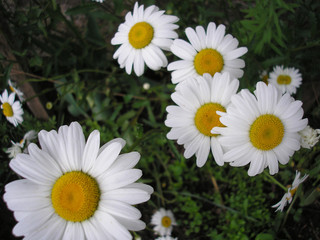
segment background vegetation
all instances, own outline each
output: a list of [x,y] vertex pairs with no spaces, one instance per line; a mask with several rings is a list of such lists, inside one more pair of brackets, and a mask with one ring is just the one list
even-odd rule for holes
[[[183,148],[165,137],[169,129],[163,124],[166,117],[165,107],[172,104],[170,96],[174,89],[169,72],[165,69],[155,72],[147,70],[143,76],[127,75],[112,57],[117,47],[111,45],[110,41],[127,12],[132,10],[135,1],[112,0],[102,3],[80,0],[27,0],[0,0],[0,34],[8,44],[0,46],[0,64],[1,89],[8,89],[7,79],[18,79],[31,84],[49,116],[47,120],[37,119],[29,108],[34,96],[29,97],[24,105],[24,123],[15,129],[1,114],[0,131],[0,191],[2,197],[5,184],[19,177],[8,168],[9,158],[4,151],[11,146],[10,140],[19,141],[27,130],[55,129],[76,120],[83,126],[86,136],[94,129],[99,129],[102,143],[117,137],[123,138],[128,142],[123,152],[138,151],[142,156],[138,166],[144,172],[143,181],[153,186],[155,191],[150,201],[138,206],[147,225],[146,230],[133,234],[144,239],[155,239],[150,220],[153,212],[161,207],[172,210],[178,223],[171,234],[179,239],[254,239],[258,240],[281,239],[320,239],[320,200],[320,144],[309,150],[303,149],[296,153],[286,166],[281,166],[275,179],[285,185],[291,184],[297,170],[310,175],[296,194],[293,205],[282,213],[275,213],[271,206],[279,201],[285,192],[265,172],[253,178],[247,175],[247,168],[233,168],[225,164],[222,168],[216,165],[211,155],[203,168],[196,168],[194,157],[187,160],[183,157]],[[240,79],[241,87],[253,90],[262,70],[271,71],[273,66],[280,65],[298,68],[303,75],[303,83],[294,97],[303,101],[303,108],[312,128],[320,128],[320,107],[319,103],[320,85],[320,31],[320,2],[315,0],[286,1],[282,0],[191,0],[159,1],[148,0],[138,2],[148,6],[152,4],[180,18],[178,33],[180,38],[185,39],[184,29],[188,27],[205,26],[213,20],[216,24],[225,24],[229,33],[238,38],[240,45],[248,47],[248,52],[243,58],[246,64],[244,77]],[[16,222],[1,198],[0,223],[0,239],[14,239],[11,231]],[[172,53],[166,52],[169,62],[176,60]],[[143,89],[143,83],[150,83],[150,89]],[[15,58],[9,59],[8,52]]]

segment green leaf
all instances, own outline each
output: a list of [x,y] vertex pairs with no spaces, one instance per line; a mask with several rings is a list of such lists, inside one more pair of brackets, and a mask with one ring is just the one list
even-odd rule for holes
[[257,235],[255,239],[256,240],[271,240],[275,239],[273,235],[269,233],[261,233]]
[[65,14],[70,16],[75,15],[82,14],[86,14],[93,10],[97,8],[96,3],[92,2],[88,2],[90,3],[84,3],[80,5],[73,8],[69,9],[65,12]]

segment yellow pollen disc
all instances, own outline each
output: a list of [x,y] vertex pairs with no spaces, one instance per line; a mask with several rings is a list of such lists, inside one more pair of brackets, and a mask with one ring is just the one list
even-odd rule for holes
[[12,92],[16,92],[14,88],[11,86],[9,86],[9,87]]
[[148,45],[149,45],[153,38],[154,34],[154,30],[152,26],[149,23],[145,22],[138,22],[130,29],[128,37],[129,38],[129,42],[134,48],[139,49],[146,47]]
[[100,197],[100,191],[97,183],[95,179],[85,173],[78,171],[73,171],[64,174],[58,179],[53,186],[51,194],[51,198],[53,207],[58,215],[68,221],[79,222],[83,221],[90,218],[94,213],[97,209]]
[[217,51],[213,49],[207,48],[209,49],[204,49],[197,53],[194,60],[194,65],[195,69],[199,75],[203,75],[205,73],[209,73],[212,77],[216,73],[221,71],[223,67],[224,63],[224,61],[222,55]]
[[267,74],[263,76],[262,79],[263,82],[268,85],[268,80],[269,78]]
[[167,228],[171,226],[171,221],[170,217],[166,216],[164,216],[161,221],[162,226]]
[[277,117],[273,115],[269,114],[265,114],[260,116],[255,120],[251,126],[249,133],[250,140],[254,147],[261,150],[265,150],[267,151],[272,149],[279,145],[282,141],[284,134],[284,126],[280,119]]
[[291,82],[291,77],[288,75],[279,75],[277,79],[277,83],[280,85],[289,85]]
[[217,134],[212,134],[211,131],[213,127],[225,127],[220,121],[220,116],[215,112],[217,111],[226,112],[225,108],[221,105],[217,103],[207,103],[203,105],[197,110],[194,120],[196,126],[200,133],[210,137],[217,136]]
[[13,115],[13,110],[11,106],[8,102],[6,102],[2,104],[3,112],[3,114],[7,117],[12,117]]

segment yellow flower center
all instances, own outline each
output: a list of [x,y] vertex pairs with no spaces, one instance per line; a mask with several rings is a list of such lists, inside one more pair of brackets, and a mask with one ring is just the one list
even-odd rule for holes
[[13,110],[11,106],[8,102],[6,102],[2,104],[3,112],[3,114],[7,117],[12,117],[13,115]]
[[289,85],[291,82],[291,77],[288,75],[279,75],[277,79],[277,83],[280,85]]
[[[297,190],[297,188],[294,188],[289,191],[291,195],[291,199],[293,197]],[[290,198],[286,197],[287,200],[290,200]],[[290,185],[290,187],[291,187],[291,186]]]
[[284,126],[280,119],[277,117],[273,115],[269,114],[265,114],[260,116],[255,120],[251,126],[249,134],[250,140],[254,147],[261,150],[265,150],[267,151],[272,149],[279,145],[282,141],[284,134]]
[[226,112],[225,108],[221,105],[217,103],[207,103],[203,105],[196,111],[195,118],[194,117],[195,124],[198,130],[203,134],[210,137],[217,136],[217,134],[212,134],[211,131],[213,127],[225,127],[220,121],[220,116],[215,112],[217,111]]
[[100,197],[100,192],[99,187],[95,179],[85,173],[78,171],[73,171],[65,174],[60,177],[55,183],[52,189],[51,196],[52,203],[53,207],[58,215],[68,221],[79,222],[83,221],[90,218],[94,213],[97,209]]
[[170,217],[166,216],[164,216],[161,221],[162,226],[167,228],[171,226],[171,221]]
[[138,22],[130,29],[128,37],[129,38],[129,42],[134,48],[139,49],[146,47],[148,45],[149,45],[153,38],[154,34],[154,30],[152,26],[149,23],[145,22]]
[[9,86],[9,87],[12,92],[16,92],[14,88],[11,86]]
[[216,72],[220,72],[223,68],[224,62],[222,55],[217,51],[213,49],[207,48],[209,49],[204,49],[199,52],[195,57],[194,61],[194,65],[195,69],[199,75],[203,75],[205,73],[209,73],[212,77]]
[[267,74],[263,76],[262,79],[263,82],[268,85],[268,78],[269,80],[268,74]]

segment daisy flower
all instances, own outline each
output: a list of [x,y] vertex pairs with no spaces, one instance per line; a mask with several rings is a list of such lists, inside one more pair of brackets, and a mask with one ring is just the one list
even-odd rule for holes
[[296,175],[294,180],[292,184],[293,185],[288,188],[288,192],[284,194],[284,195],[280,202],[279,202],[271,207],[276,208],[277,208],[276,211],[280,211],[282,212],[284,208],[287,204],[288,203],[290,204],[292,201],[292,199],[298,188],[300,184],[306,180],[308,176],[307,174],[302,178],[300,178],[300,172],[298,171],[296,171]]
[[18,222],[13,229],[14,236],[23,236],[27,239],[51,239],[54,234],[54,239],[133,239],[128,230],[138,231],[145,228],[145,223],[140,220],[141,214],[133,205],[147,201],[153,191],[152,187],[141,183],[135,183],[142,175],[141,170],[132,168],[139,162],[140,155],[136,152],[132,152],[118,155],[126,143],[123,139],[117,138],[107,143],[100,148],[100,133],[96,130],[91,133],[86,141],[81,127],[76,121],[67,126],[61,126],[57,132],[53,130],[49,132],[43,130],[38,133],[40,148],[32,142],[28,147],[29,154],[18,154],[9,164],[14,171],[24,178],[10,183],[5,186],[4,199],[9,209],[13,211],[15,217]]
[[172,43],[173,39],[178,37],[177,32],[173,31],[179,27],[175,24],[179,19],[175,16],[163,14],[166,11],[159,11],[159,8],[153,5],[145,9],[143,5],[139,7],[137,1],[134,6],[133,13],[129,12],[125,17],[125,22],[120,25],[117,32],[111,41],[111,45],[121,45],[114,54],[113,58],[118,60],[118,62],[121,68],[125,68],[127,74],[131,74],[132,66],[137,76],[141,76],[144,72],[144,63],[151,69],[155,71],[167,66],[168,62],[166,57],[161,49],[169,51]]
[[169,236],[162,236],[155,239],[157,240],[178,240],[178,238],[174,238],[168,235]]
[[16,93],[20,101],[22,102],[26,99],[24,99],[24,95],[22,91],[17,88],[15,83],[14,83],[9,79],[8,81],[9,87],[12,92]]
[[23,122],[23,117],[22,119],[23,111],[22,106],[20,102],[18,101],[14,101],[15,99],[15,93],[10,93],[12,94],[8,95],[8,91],[5,89],[1,96],[0,94],[1,108],[2,109],[4,115],[10,123],[12,123],[15,127],[19,125],[18,124]]
[[247,48],[243,47],[237,48],[239,41],[229,34],[225,35],[225,31],[226,27],[222,24],[217,27],[215,23],[210,22],[207,28],[207,33],[202,26],[197,26],[195,30],[189,27],[185,31],[189,42],[179,39],[175,39],[171,47],[171,52],[182,59],[177,61],[173,62],[168,65],[167,70],[172,71],[172,81],[174,84],[179,83],[187,79],[194,77],[201,76],[206,72],[212,76],[218,72],[220,73],[229,72],[232,78],[239,78],[243,76],[243,70],[240,68],[244,68],[245,64],[244,60],[238,58],[247,53]]
[[227,109],[226,113],[218,112],[221,115],[220,122],[227,127],[213,129],[212,133],[217,133],[221,134],[220,142],[226,151],[223,156],[223,160],[233,166],[239,167],[251,163],[247,174],[253,176],[262,172],[264,168],[269,167],[269,171],[272,175],[278,172],[278,161],[282,164],[286,164],[295,151],[300,150],[300,137],[298,132],[306,127],[308,120],[302,118],[303,114],[302,101],[296,101],[287,93],[282,95],[280,91],[271,84],[267,85],[262,82],[258,82],[254,94],[250,93],[248,89],[244,89],[232,97],[230,106]]
[[290,94],[294,94],[296,93],[296,89],[301,85],[302,79],[301,74],[300,74],[298,69],[292,68],[285,68],[282,66],[276,66],[270,74],[269,79],[269,83],[273,84],[275,86],[279,89],[284,93],[286,92]]
[[219,142],[220,136],[216,134],[211,134],[211,128],[219,126],[223,127],[220,121],[220,116],[216,114],[216,111],[225,111],[230,102],[231,96],[237,92],[239,85],[239,81],[230,77],[229,73],[220,74],[216,73],[212,78],[208,73],[195,79],[191,79],[179,86],[179,91],[174,92],[171,96],[172,100],[179,106],[168,106],[166,109],[168,113],[165,125],[172,128],[167,135],[167,139],[177,140],[177,144],[184,145],[185,150],[184,157],[189,158],[195,154],[196,156],[196,163],[198,167],[202,167],[206,163],[210,149],[217,164],[221,166],[224,164],[222,158],[223,154],[223,150]]
[[21,142],[16,143],[13,141],[12,142],[11,140],[12,146],[8,148],[5,152],[7,153],[9,158],[13,158],[17,156],[17,154],[21,153],[23,148],[23,144],[19,143]]
[[162,208],[159,209],[159,210],[154,213],[151,220],[151,224],[156,226],[153,228],[155,232],[159,233],[161,236],[168,235],[170,236],[172,231],[173,226],[176,226],[177,224],[175,220],[174,216],[171,210],[166,210]]
[[301,146],[304,148],[310,149],[311,148],[319,141],[320,135],[320,129],[313,129],[308,125],[306,128],[299,132],[299,133],[301,137]]

